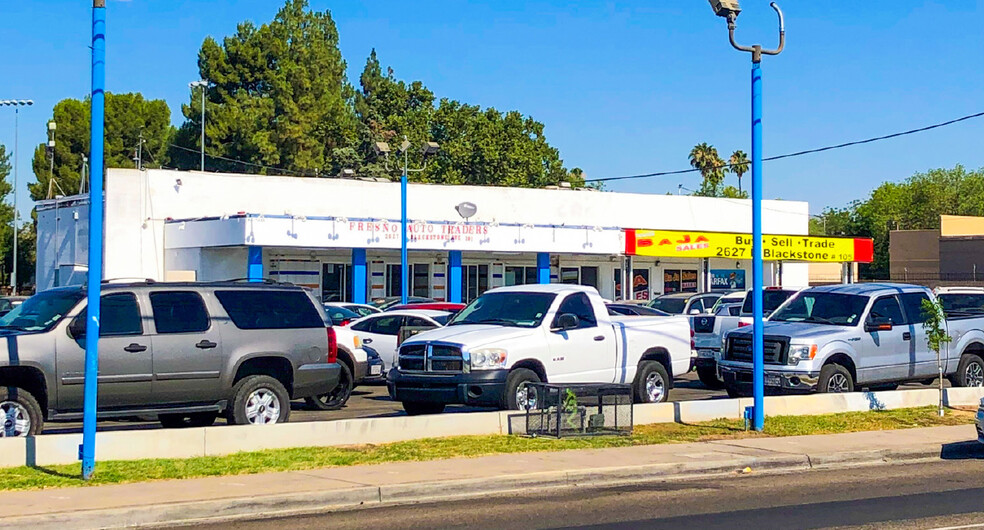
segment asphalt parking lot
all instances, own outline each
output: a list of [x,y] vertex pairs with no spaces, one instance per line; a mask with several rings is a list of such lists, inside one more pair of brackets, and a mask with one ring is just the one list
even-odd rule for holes
[[[399,416],[405,414],[401,404],[390,400],[384,384],[358,386],[344,409],[336,411],[321,411],[308,409],[304,402],[298,401],[293,403],[289,422],[320,421],[328,421],[344,419]],[[728,398],[724,390],[708,390],[697,379],[696,372],[690,372],[683,376],[675,379],[674,386],[670,393],[670,401],[685,401]],[[161,428],[159,423],[148,418],[125,421],[103,421],[98,424],[98,431],[118,430],[155,429]],[[49,434],[75,433],[81,431],[81,422],[47,422],[42,433]],[[491,410],[464,406],[452,406],[447,409],[448,414]],[[927,387],[919,383],[901,386],[900,389],[918,389]],[[222,425],[226,423],[224,419],[218,419],[215,425]]]

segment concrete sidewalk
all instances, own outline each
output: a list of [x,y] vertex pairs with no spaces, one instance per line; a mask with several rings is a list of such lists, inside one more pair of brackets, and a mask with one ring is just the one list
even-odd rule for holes
[[428,500],[490,494],[536,487],[586,486],[679,479],[697,475],[734,474],[749,466],[753,473],[791,471],[845,465],[861,465],[945,458],[984,458],[973,425],[780,438],[766,438],[632,447],[498,455],[473,458],[317,469],[304,471],[6,493],[0,494],[0,527],[70,528],[97,528],[174,523],[217,518],[252,517],[322,511],[334,507]]

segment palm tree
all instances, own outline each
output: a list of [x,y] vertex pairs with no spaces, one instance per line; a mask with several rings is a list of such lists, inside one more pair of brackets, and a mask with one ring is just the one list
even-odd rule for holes
[[723,180],[727,169],[723,161],[715,148],[705,142],[697,145],[691,150],[689,157],[690,164],[701,173],[703,180],[699,194],[705,196],[717,196],[719,187]]
[[730,170],[731,172],[735,173],[738,179],[738,189],[741,193],[741,177],[749,170],[750,162],[748,159],[747,154],[740,150],[736,150],[731,156],[729,160]]

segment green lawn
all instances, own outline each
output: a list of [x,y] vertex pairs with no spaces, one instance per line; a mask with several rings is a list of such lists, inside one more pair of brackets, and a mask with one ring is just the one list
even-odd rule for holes
[[[471,457],[495,454],[592,448],[602,448],[691,442],[764,436],[775,437],[968,424],[974,422],[974,413],[951,409],[943,419],[937,416],[935,407],[922,408],[871,412],[844,413],[815,416],[780,416],[767,418],[765,432],[761,434],[744,430],[741,421],[720,420],[693,424],[657,424],[637,426],[631,436],[612,436],[561,440],[498,435],[437,438],[355,447],[317,447],[271,450],[214,457],[98,462],[91,485],[284,471],[405,461],[420,461],[456,457]],[[79,477],[80,465],[74,464],[39,468],[24,467],[0,469],[0,490],[19,490],[86,485]]]

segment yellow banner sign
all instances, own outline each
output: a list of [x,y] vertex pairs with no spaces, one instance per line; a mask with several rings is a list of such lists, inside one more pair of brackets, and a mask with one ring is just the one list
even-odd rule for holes
[[[733,233],[649,230],[626,230],[626,255],[662,257],[709,258],[752,259],[752,238],[751,234]],[[775,261],[841,262],[871,262],[873,257],[873,241],[866,238],[838,238],[789,235],[763,235],[763,259]]]

